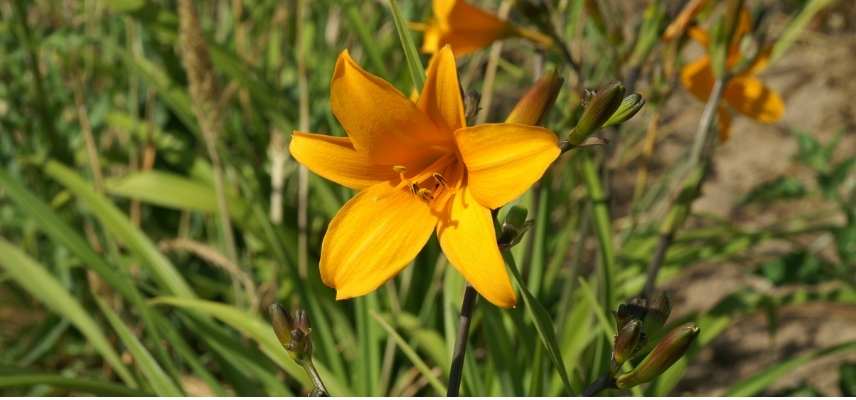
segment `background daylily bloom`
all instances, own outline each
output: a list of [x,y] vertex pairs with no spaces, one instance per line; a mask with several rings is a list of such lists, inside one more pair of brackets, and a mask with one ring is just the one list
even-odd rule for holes
[[[766,47],[746,70],[730,78],[727,83],[723,93],[723,100],[731,108],[742,114],[762,123],[773,123],[780,119],[784,111],[784,104],[777,92],[766,86],[755,76],[766,66],[772,49]],[[715,81],[709,55],[705,55],[684,67],[681,74],[682,84],[697,98],[705,102],[710,95]],[[749,32],[751,24],[749,13],[745,9],[741,11],[740,21],[728,50],[726,67],[731,70],[741,58],[739,48],[742,37]],[[731,112],[722,104],[717,113],[720,129],[720,140],[726,141],[730,134]],[[709,42],[708,34],[694,26],[688,31],[689,35],[707,49]]]
[[290,146],[291,154],[302,164],[319,175],[360,192],[347,202],[330,223],[322,244],[320,270],[323,283],[337,290],[337,299],[351,298],[373,291],[411,262],[435,231],[443,251],[450,262],[483,297],[501,308],[515,305],[515,296],[496,241],[491,211],[518,197],[537,181],[560,153],[557,137],[547,129],[515,123],[489,124],[467,127],[454,56],[450,47],[446,46],[434,56],[427,70],[426,83],[417,101],[412,101],[385,81],[363,70],[345,50],[338,59],[331,85],[331,109],[347,133],[347,139],[295,131]]
[[551,38],[531,30],[519,28],[489,13],[471,5],[462,0],[433,0],[433,19],[426,24],[424,31],[422,51],[428,53],[434,53],[447,45],[451,46],[452,50],[456,56],[461,56],[486,47],[495,41],[514,36],[525,37],[544,46],[551,44]]

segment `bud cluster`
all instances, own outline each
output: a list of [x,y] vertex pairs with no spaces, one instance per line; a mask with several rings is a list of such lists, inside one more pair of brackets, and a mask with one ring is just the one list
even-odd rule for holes
[[583,113],[576,126],[568,136],[567,140],[569,147],[576,147],[584,144],[594,132],[602,128],[622,123],[630,119],[641,109],[645,102],[641,95],[634,93],[625,97],[625,87],[619,82],[613,82],[593,95],[585,107]]
[[614,339],[612,359],[609,373],[614,377],[615,386],[621,389],[628,388],[651,381],[664,372],[686,353],[699,331],[698,327],[691,323],[678,326],[661,338],[650,353],[637,365],[627,373],[621,373],[621,365],[634,358],[645,346],[648,339],[657,336],[664,327],[671,311],[671,303],[666,293],[661,293],[650,299],[639,297],[633,298],[625,304],[621,304],[615,314],[617,334]]
[[269,311],[273,328],[278,339],[282,345],[293,359],[299,363],[306,362],[311,359],[312,351],[312,343],[310,337],[311,329],[307,314],[304,310],[296,310],[291,316],[278,304],[271,304]]

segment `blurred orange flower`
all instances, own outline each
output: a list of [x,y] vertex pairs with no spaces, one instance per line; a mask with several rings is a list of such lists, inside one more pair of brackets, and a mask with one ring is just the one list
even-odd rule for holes
[[535,31],[519,28],[485,11],[471,5],[462,0],[433,0],[433,19],[425,25],[424,31],[422,51],[426,53],[434,53],[446,45],[450,45],[456,56],[462,56],[488,46],[495,41],[515,36],[524,37],[534,42],[548,47],[552,41],[549,37]]
[[[729,79],[723,93],[724,105],[719,105],[718,114],[720,140],[725,141],[730,137],[731,112],[726,105],[740,113],[762,123],[773,123],[782,117],[784,110],[784,104],[777,92],[766,86],[756,76],[767,64],[771,51],[769,47],[763,50],[745,70]],[[681,74],[681,82],[694,96],[703,101],[707,100],[711,93],[715,80],[709,56],[705,55],[684,67]],[[728,50],[726,69],[732,69],[742,57],[739,50],[741,39],[749,32],[751,24],[749,13],[745,9],[741,11],[740,21]],[[688,32],[691,37],[707,49],[709,42],[708,34],[697,27],[692,27]]]
[[331,109],[347,133],[347,138],[300,132],[293,133],[289,151],[302,164],[321,176],[360,192],[347,202],[330,223],[322,244],[320,270],[323,283],[337,290],[337,300],[368,294],[391,278],[412,261],[435,230],[442,249],[449,261],[483,297],[499,307],[512,307],[516,300],[496,240],[491,211],[518,197],[537,181],[560,153],[557,137],[548,129],[516,123],[484,124],[467,128],[454,56],[450,47],[446,46],[431,59],[425,85],[417,101],[413,102],[384,80],[367,72],[354,62],[345,50],[338,59],[331,84]]

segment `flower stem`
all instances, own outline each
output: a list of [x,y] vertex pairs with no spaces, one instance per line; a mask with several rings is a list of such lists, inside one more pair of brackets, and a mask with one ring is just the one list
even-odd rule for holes
[[609,375],[605,373],[582,391],[581,396],[587,397],[596,395],[603,390],[611,388],[615,388],[615,382],[614,378]]
[[[706,104],[696,132],[695,138],[688,162],[687,170],[690,171],[703,162],[709,162],[713,151],[704,152],[711,139],[713,121],[724,91],[728,77],[721,77],[715,81],[711,94]],[[655,290],[657,277],[667,252],[673,241],[676,232],[680,227],[683,221],[670,224],[669,229],[661,230],[656,251],[648,266],[643,295],[650,296]],[[690,196],[686,196],[683,201],[690,202],[685,205],[688,209],[699,193],[705,178],[703,174]],[[682,205],[676,202],[671,209]]]
[[449,381],[447,392],[447,397],[454,397],[459,396],[459,392],[462,376],[464,361],[468,339],[468,334],[472,315],[477,298],[477,293],[472,286],[467,285],[464,295],[459,320],[459,325],[453,354],[452,363],[450,368]]
[[321,379],[320,375],[314,365],[311,358],[305,361],[300,363],[300,364],[311,378],[314,387],[309,396],[316,397],[328,397],[329,393],[326,387]]
[[711,94],[706,104],[696,132],[695,138],[689,160],[690,166],[694,166],[701,162],[702,154],[709,140],[714,117],[716,114],[722,96],[724,91],[726,79],[720,78],[715,81]]

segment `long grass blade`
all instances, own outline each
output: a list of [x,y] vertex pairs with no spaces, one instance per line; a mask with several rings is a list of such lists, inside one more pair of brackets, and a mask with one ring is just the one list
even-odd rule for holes
[[127,369],[101,329],[82,305],[41,265],[20,250],[16,246],[0,237],[0,264],[14,281],[55,313],[66,318],[87,338],[89,342],[105,359],[127,385],[136,387],[137,383],[131,372]]

